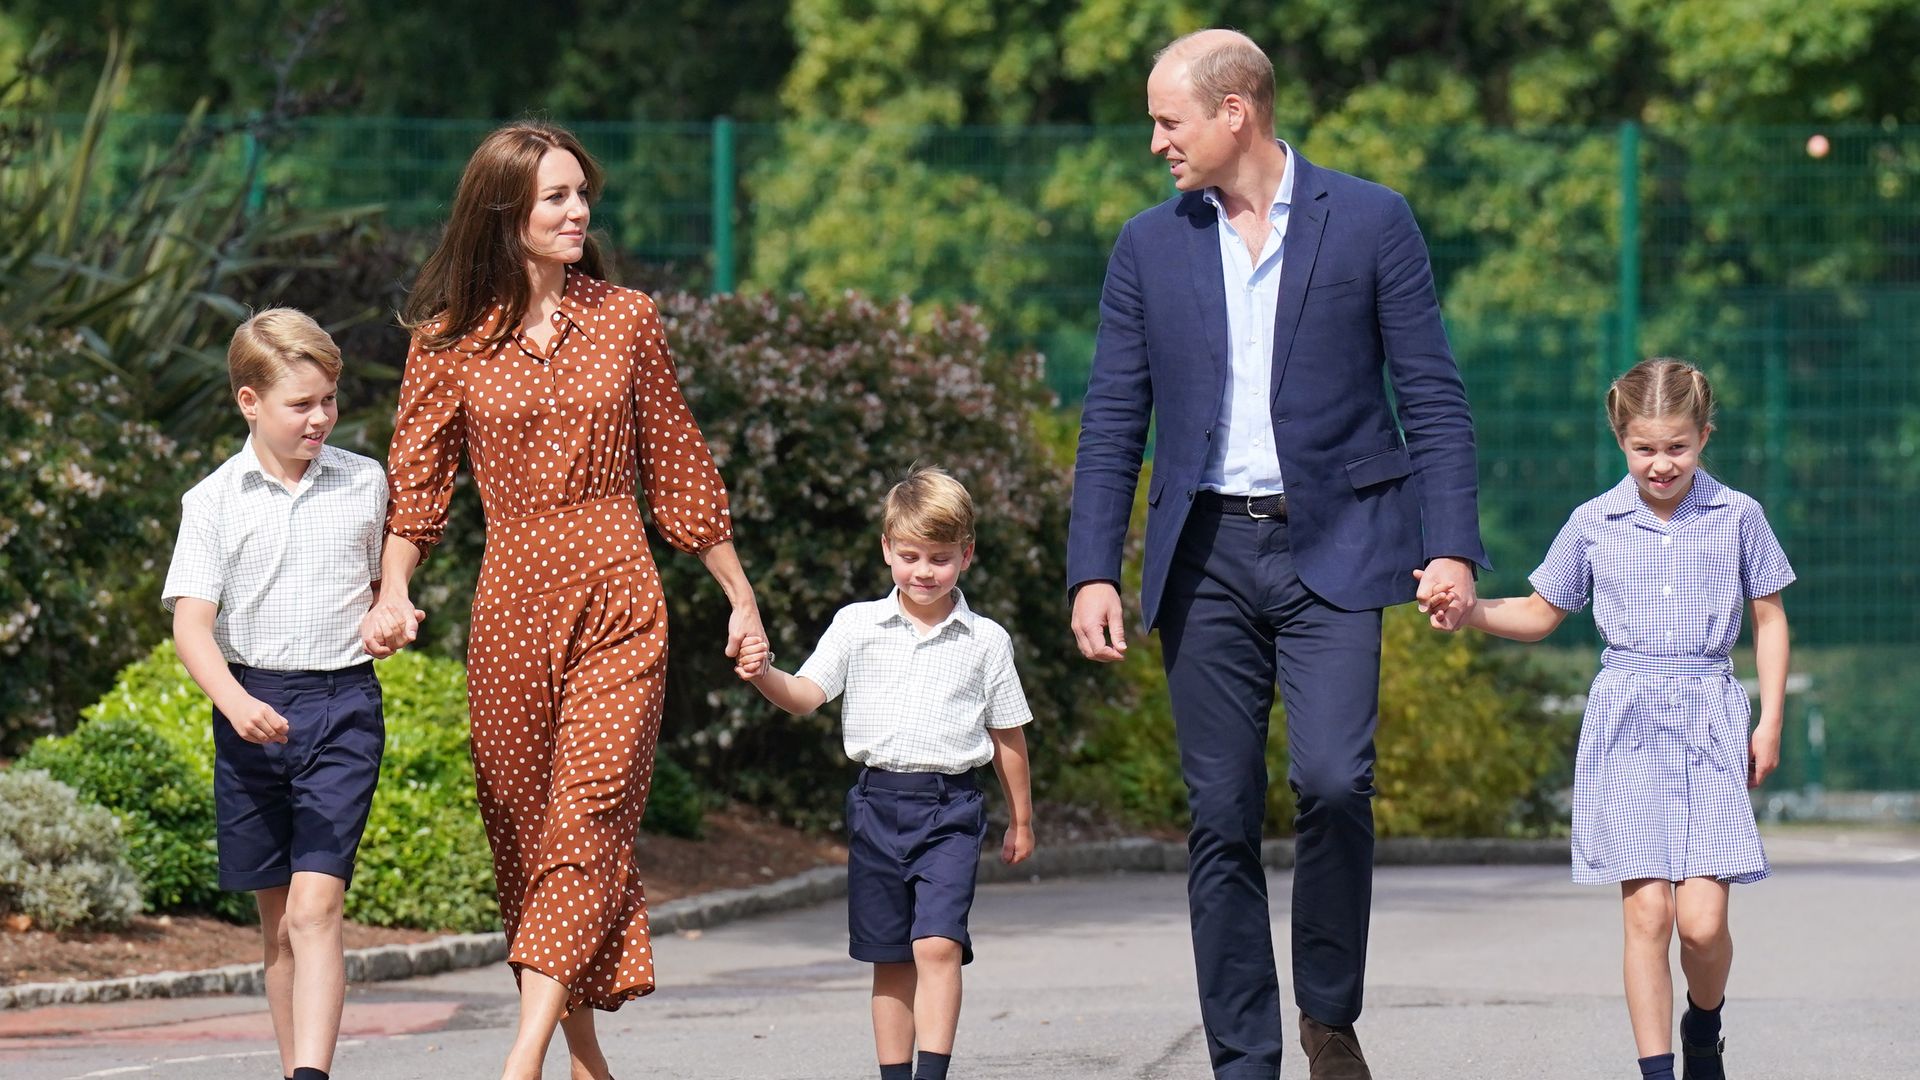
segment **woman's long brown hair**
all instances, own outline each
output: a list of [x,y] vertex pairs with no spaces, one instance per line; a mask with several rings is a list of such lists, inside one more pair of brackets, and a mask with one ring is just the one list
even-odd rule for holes
[[[521,121],[496,129],[477,147],[463,171],[444,233],[418,274],[401,316],[401,324],[427,349],[446,349],[481,325],[496,302],[505,305],[504,317],[482,343],[490,346],[514,332],[522,322],[531,300],[524,235],[534,200],[539,162],[548,151],[565,150],[577,159],[586,179],[587,195],[598,199],[604,173],[571,132],[543,121]],[[589,234],[582,257],[572,267],[596,278],[605,278],[598,242]]]

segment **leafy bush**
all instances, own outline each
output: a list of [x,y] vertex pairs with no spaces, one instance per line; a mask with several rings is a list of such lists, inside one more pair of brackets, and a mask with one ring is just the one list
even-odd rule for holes
[[[453,661],[405,652],[380,664],[388,733],[381,779],[346,903],[347,916],[367,922],[441,929],[481,930],[498,925],[490,853],[476,807],[468,743],[464,671]],[[219,892],[212,787],[212,705],[186,674],[169,641],[127,669],[74,733],[37,742],[20,764],[44,768],[78,788],[83,798],[118,811],[127,825],[131,860],[141,875],[150,909],[201,908],[242,920],[254,912],[249,895]]]
[[230,292],[244,274],[254,282],[275,269],[313,263],[297,254],[267,254],[308,234],[337,230],[365,216],[365,208],[320,212],[295,209],[285,193],[265,186],[249,141],[272,140],[277,129],[307,104],[291,94],[246,123],[215,124],[197,109],[171,132],[138,121],[116,124],[115,109],[132,76],[130,50],[117,35],[111,39],[94,93],[77,130],[56,118],[65,102],[49,101],[64,53],[45,40],[22,59],[0,99],[0,218],[9,224],[0,238],[0,324],[81,333],[86,357],[66,372],[78,381],[113,372],[132,389],[140,414],[173,436],[197,441],[231,428],[224,355],[227,338],[250,309]]
[[148,911],[206,910],[240,922],[254,916],[251,897],[219,890],[214,806],[209,765],[198,769],[191,748],[178,746],[166,735],[127,715],[107,715],[89,720],[68,736],[46,738],[35,744],[17,765],[21,768],[40,769],[73,788],[83,800],[117,813],[125,829],[128,859],[139,879],[143,902]]
[[83,345],[78,334],[8,329],[0,322],[0,749],[72,716],[110,685],[114,673],[164,632],[164,613],[157,598],[178,519],[178,494],[200,467],[200,454],[180,449],[150,426],[125,418],[137,411],[126,384],[110,373],[79,380],[68,375],[82,360]]
[[125,857],[119,823],[110,811],[80,803],[72,789],[40,771],[16,768],[0,772],[0,915],[23,914],[39,926],[52,930],[124,926],[140,909],[140,889],[134,874]]
[[[475,802],[464,670],[458,662],[407,651],[379,663],[387,731],[381,777],[344,910],[349,918],[373,924],[481,931],[499,925],[491,853]],[[219,891],[210,702],[187,675],[169,641],[123,671],[114,688],[86,712],[85,721],[70,735],[41,739],[20,762],[20,767],[45,769],[91,802],[116,811],[125,822],[130,854],[150,910],[201,909],[241,921],[254,917],[250,895]],[[698,836],[706,800],[683,768],[660,759],[647,827],[681,836]]]

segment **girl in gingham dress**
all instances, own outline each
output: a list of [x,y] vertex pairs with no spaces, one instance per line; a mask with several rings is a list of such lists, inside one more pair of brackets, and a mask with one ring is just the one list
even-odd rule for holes
[[[1680,1021],[1684,1078],[1718,1080],[1723,1076],[1720,1012],[1732,957],[1727,911],[1730,884],[1759,881],[1770,873],[1747,793],[1777,767],[1789,644],[1780,591],[1796,578],[1757,501],[1720,483],[1697,466],[1712,429],[1712,391],[1702,372],[1674,359],[1642,361],[1613,384],[1607,396],[1608,418],[1626,459],[1628,477],[1575,511],[1530,579],[1536,591],[1528,597],[1480,600],[1468,609],[1451,593],[1428,605],[1436,627],[1466,624],[1514,640],[1539,641],[1592,596],[1595,622],[1607,645],[1587,702],[1576,760],[1572,845],[1574,881],[1620,884],[1625,920],[1625,990],[1643,1078],[1673,1080],[1670,938],[1677,924],[1690,1006]],[[1762,715],[1749,735],[1750,703],[1730,664],[1745,601],[1752,605]]]

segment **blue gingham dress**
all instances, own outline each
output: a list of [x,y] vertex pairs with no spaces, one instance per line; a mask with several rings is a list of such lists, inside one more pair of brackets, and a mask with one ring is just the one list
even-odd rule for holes
[[1696,470],[1693,485],[1668,522],[1661,522],[1644,503],[1631,476],[1575,511],[1530,579],[1539,596],[1562,610],[1578,611],[1592,595],[1595,624],[1608,646],[1588,697],[1576,759],[1572,839],[1573,880],[1580,883],[1711,877],[1746,883],[1770,874],[1746,787],[1750,704],[1728,658],[1740,631],[1743,602],[1778,592],[1796,577],[1758,502]]

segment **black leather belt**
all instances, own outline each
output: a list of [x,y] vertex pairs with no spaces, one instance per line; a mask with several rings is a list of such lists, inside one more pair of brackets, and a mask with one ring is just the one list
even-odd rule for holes
[[1195,510],[1221,514],[1242,515],[1256,519],[1287,519],[1286,497],[1284,493],[1258,496],[1238,495],[1228,495],[1209,490],[1202,490],[1195,493],[1193,502]]

